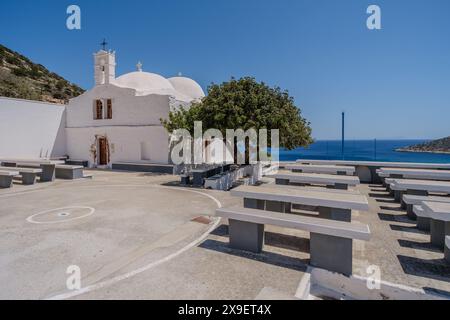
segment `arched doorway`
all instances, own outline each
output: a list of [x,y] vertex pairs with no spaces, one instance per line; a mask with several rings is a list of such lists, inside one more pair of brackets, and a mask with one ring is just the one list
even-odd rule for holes
[[96,136],[97,144],[97,165],[101,166],[105,166],[109,164],[110,160],[109,149],[109,145],[107,137],[103,136]]

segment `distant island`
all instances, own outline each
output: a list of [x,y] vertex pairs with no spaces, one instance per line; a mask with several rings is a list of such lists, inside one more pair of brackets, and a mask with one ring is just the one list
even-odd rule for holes
[[446,138],[439,139],[424,143],[411,146],[404,147],[396,149],[396,151],[401,152],[414,152],[435,153],[450,154],[450,137],[446,137]]

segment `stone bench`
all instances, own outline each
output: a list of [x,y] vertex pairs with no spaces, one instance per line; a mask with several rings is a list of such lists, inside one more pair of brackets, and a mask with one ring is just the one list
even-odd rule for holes
[[436,170],[424,169],[402,168],[380,168],[377,172],[378,175],[383,178],[397,178],[412,179],[427,180],[431,180],[450,181],[450,170]]
[[42,172],[40,175],[40,182],[49,182],[55,180],[55,166],[64,164],[65,162],[61,160],[57,160],[35,159],[0,159],[3,166],[14,167],[18,166],[22,167],[41,168]]
[[398,180],[394,179],[394,182],[390,183],[389,186],[390,194],[393,195],[395,201],[401,203],[402,203],[402,199],[405,194],[411,195],[428,196],[428,191],[424,190],[410,189],[408,189],[405,187],[400,186],[397,182]]
[[394,191],[394,196],[396,201],[401,202],[403,194],[409,194],[416,195],[427,196],[431,193],[450,194],[450,182],[444,181],[421,180],[403,179],[394,179],[390,185],[390,189]]
[[40,178],[40,182],[51,182],[55,180],[55,174],[56,168],[55,170],[56,165],[54,164],[45,164],[25,163],[21,163],[17,165],[20,165],[21,167],[30,168],[34,168],[38,169],[38,168],[42,169],[42,173],[39,174]]
[[281,172],[271,176],[269,176],[275,178],[277,184],[282,185],[286,185],[290,183],[296,183],[306,185],[325,185],[329,188],[342,189],[347,189],[351,186],[356,186],[360,184],[359,178],[355,176],[345,176],[322,174],[299,173],[287,172]]
[[394,168],[409,168],[446,170],[450,170],[450,163],[416,163],[394,162],[365,161],[339,160],[320,160],[298,159],[297,163],[307,164],[311,164],[334,165],[354,166],[356,170],[356,175],[359,176],[360,180],[364,182],[378,183],[380,182],[380,178],[376,172],[376,170],[385,167]]
[[68,165],[73,165],[87,167],[85,168],[89,167],[89,161],[87,160],[81,160],[71,159],[67,159],[66,161],[65,159],[65,164]]
[[55,170],[55,177],[59,179],[66,179],[70,180],[83,178],[83,171],[84,167],[83,166],[71,165],[56,165]]
[[15,167],[0,167],[0,170],[4,171],[19,172],[19,175],[21,179],[23,185],[32,185],[36,183],[36,181],[37,175],[42,173],[42,169],[25,168]]
[[424,211],[422,206],[420,205],[414,205],[413,207],[413,211],[416,217],[417,221],[417,226],[419,230],[426,231],[430,231],[430,223],[431,219],[428,213]]
[[416,217],[413,211],[413,206],[416,205],[421,205],[423,201],[438,202],[446,202],[450,203],[450,197],[429,196],[425,196],[411,195],[406,194],[402,196],[402,208],[406,209],[408,217],[412,218],[410,219],[415,219]]
[[390,194],[392,196],[394,196],[394,192],[395,191],[391,190],[391,184],[394,183],[395,179],[393,178],[380,178],[382,179],[382,183],[383,185]]
[[[361,193],[356,189],[349,189],[345,190],[337,189],[324,188],[319,186],[298,186],[301,190],[312,191],[343,194],[356,194],[361,195]],[[281,185],[267,184],[263,184],[259,186],[262,188],[266,187],[269,188],[276,186],[278,188],[283,188],[290,189],[298,187],[295,185]]]
[[425,201],[422,203],[422,207],[425,213],[429,215],[431,219],[430,224],[431,243],[436,246],[443,250],[445,246],[445,240],[446,236],[450,236],[450,203],[430,202]]
[[351,275],[353,261],[352,257],[353,239],[366,240],[370,240],[370,231],[367,225],[354,224],[346,222],[329,220],[320,218],[300,216],[239,207],[223,208],[216,210],[216,215],[229,220],[229,242],[231,248],[259,253],[262,251],[264,240],[264,229],[265,225],[271,225],[285,228],[296,229],[310,232],[310,264],[314,266],[347,275]]
[[329,192],[325,189],[321,191],[305,190],[307,189],[289,186],[285,186],[281,188],[276,185],[263,187],[249,186],[241,186],[230,191],[230,195],[243,198],[244,207],[284,213],[291,213],[291,209],[293,205],[298,205],[311,207],[317,209],[320,218],[351,222],[352,210],[368,211],[369,207],[368,202],[366,197],[360,194],[348,193],[337,193],[333,191]]
[[450,163],[423,163],[401,162],[390,162],[370,161],[348,160],[323,160],[303,159],[299,159],[295,161],[298,163],[310,164],[331,165],[339,165],[362,166],[372,166],[380,168],[386,167],[393,168],[391,167],[400,168],[412,168],[425,169],[450,170]]
[[346,166],[324,165],[309,165],[295,164],[290,165],[286,165],[285,168],[294,172],[313,173],[326,174],[345,175],[349,175],[351,176],[355,174],[355,168],[350,166]]
[[12,187],[12,182],[14,177],[19,175],[19,172],[17,171],[0,171],[0,188],[8,188]]

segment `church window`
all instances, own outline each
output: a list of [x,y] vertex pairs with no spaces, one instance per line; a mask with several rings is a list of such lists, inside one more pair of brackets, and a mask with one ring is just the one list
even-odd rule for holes
[[102,119],[103,117],[103,104],[102,100],[98,99],[96,101],[95,99],[94,112],[94,118],[95,120]]
[[107,106],[107,110],[106,119],[112,119],[112,99],[107,99],[106,102]]

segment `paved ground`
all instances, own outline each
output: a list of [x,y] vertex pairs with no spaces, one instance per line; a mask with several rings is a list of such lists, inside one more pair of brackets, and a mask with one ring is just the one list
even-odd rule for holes
[[[55,298],[90,299],[254,299],[263,288],[268,287],[293,296],[308,264],[308,234],[298,231],[267,227],[265,250],[262,254],[256,255],[228,249],[226,221],[217,221],[213,216],[215,208],[239,203],[240,199],[233,198],[226,192],[181,188],[176,185],[174,176],[102,171],[91,171],[93,178],[74,181],[61,181],[33,186],[15,185],[12,189],[0,191],[0,298],[6,299]],[[360,191],[370,196],[371,211],[356,213],[355,220],[368,223],[374,235],[369,243],[355,241],[355,273],[365,276],[367,266],[375,264],[380,266],[383,280],[416,287],[450,292],[450,270],[442,261],[442,253],[427,245],[429,236],[414,229],[413,224],[380,186],[362,185]],[[66,289],[66,268],[71,265],[78,265],[81,269],[83,291],[75,294]]]
[[369,224],[373,235],[371,241],[365,244],[365,258],[369,264],[380,265],[382,273],[382,280],[418,288],[422,288],[426,291],[446,294],[450,294],[450,266],[444,261],[443,252],[431,246],[429,233],[421,231],[416,228],[416,222],[408,218],[405,211],[401,208],[381,185],[360,185],[359,190],[369,199],[370,212],[360,214],[359,221]]

